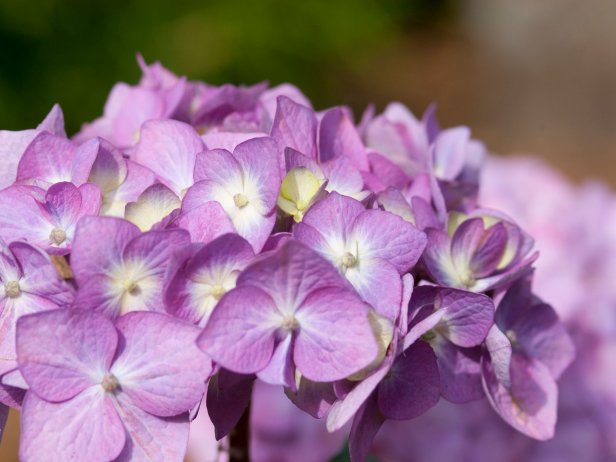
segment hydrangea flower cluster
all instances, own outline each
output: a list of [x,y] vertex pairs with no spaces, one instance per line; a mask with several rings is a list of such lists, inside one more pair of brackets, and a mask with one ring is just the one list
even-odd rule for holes
[[369,109],[358,124],[345,106],[315,113],[306,97],[292,85],[213,86],[176,76],[157,63],[148,65],[140,58],[143,75],[139,85],[116,84],[100,117],[69,139],[63,129],[63,113],[57,105],[36,129],[19,132],[0,131],[2,166],[0,173],[0,346],[0,403],[22,410],[20,457],[24,460],[183,460],[193,417],[207,411],[219,440],[236,426],[249,404],[254,382],[279,386],[298,408],[325,421],[331,433],[350,424],[349,446],[352,460],[363,461],[376,434],[387,420],[413,420],[443,400],[460,404],[486,397],[496,412],[514,429],[539,440],[552,438],[556,421],[557,381],[574,357],[572,342],[552,308],[531,293],[534,260],[533,239],[503,212],[478,206],[479,175],[486,148],[464,127],[440,129],[432,107],[418,120],[403,106],[393,102],[379,116]]
[[[612,282],[616,270],[616,195],[601,184],[589,182],[580,186],[572,184],[550,167],[535,159],[520,157],[507,159],[489,158],[483,173],[481,202],[507,210],[519,220],[536,238],[542,257],[538,262],[535,283],[536,291],[553,303],[572,336],[576,349],[576,359],[560,380],[559,419],[555,436],[551,441],[539,444],[518,434],[496,420],[488,405],[482,402],[453,406],[443,402],[422,417],[411,422],[390,423],[377,439],[373,450],[382,461],[399,460],[420,461],[432,457],[441,460],[489,460],[497,462],[531,461],[600,462],[616,459],[616,445],[613,437],[616,432],[616,376],[611,366],[616,352],[616,287]],[[519,188],[522,181],[526,182],[527,188]],[[439,441],[438,449],[429,442]],[[541,188],[542,195],[535,194]]]

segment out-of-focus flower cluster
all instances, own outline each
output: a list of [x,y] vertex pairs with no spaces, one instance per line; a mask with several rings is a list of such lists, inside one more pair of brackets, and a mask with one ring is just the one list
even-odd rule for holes
[[391,424],[381,435],[374,448],[383,462],[403,460],[422,461],[429,459],[510,462],[520,461],[599,462],[616,459],[616,388],[616,376],[612,366],[616,352],[616,287],[613,283],[616,267],[616,195],[601,184],[588,182],[580,186],[572,185],[556,171],[534,158],[516,157],[508,159],[490,158],[482,175],[481,202],[508,211],[535,237],[541,253],[537,266],[534,288],[544,299],[553,303],[572,336],[576,349],[576,359],[560,380],[559,417],[555,437],[548,442],[538,443],[512,431],[496,419],[485,402],[457,406],[441,403],[429,413],[411,422]]
[[[0,131],[0,282],[0,403],[22,410],[20,457],[24,460],[183,460],[190,435],[192,454],[208,436],[206,411],[218,440],[234,429],[253,397],[251,460],[279,460],[287,450],[298,460],[324,460],[338,449],[342,429],[350,425],[349,446],[352,460],[364,460],[382,424],[417,418],[443,400],[458,404],[487,399],[500,418],[520,432],[538,440],[551,439],[557,421],[557,381],[574,358],[574,344],[553,309],[530,291],[536,254],[532,237],[500,210],[481,207],[477,191],[486,148],[464,127],[440,129],[432,107],[418,120],[403,106],[393,102],[379,116],[368,110],[357,124],[345,106],[315,113],[306,97],[293,85],[213,86],[176,76],[157,63],[148,65],[140,59],[143,76],[137,87],[119,83],[112,90],[101,116],[70,139],[64,133],[62,112],[57,105],[36,129],[17,132]],[[323,420],[330,436],[311,424],[284,427],[265,415],[282,391],[298,411]],[[308,450],[318,438],[326,440],[319,451]],[[589,273],[571,267],[572,279]]]

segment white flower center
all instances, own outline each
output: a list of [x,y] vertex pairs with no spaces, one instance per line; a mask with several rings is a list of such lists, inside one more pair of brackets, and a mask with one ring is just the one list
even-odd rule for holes
[[62,229],[58,228],[54,228],[51,232],[49,237],[51,242],[56,245],[60,245],[61,244],[65,241],[67,237],[66,232]]
[[15,298],[19,297],[21,293],[21,289],[18,281],[14,280],[10,281],[9,281],[4,284],[5,293],[8,298]]

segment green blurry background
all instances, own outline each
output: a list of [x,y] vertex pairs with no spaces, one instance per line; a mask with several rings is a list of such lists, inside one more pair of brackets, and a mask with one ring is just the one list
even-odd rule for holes
[[[348,103],[358,115],[371,101],[381,110],[389,100],[401,100],[419,115],[431,101],[437,101],[442,125],[466,124],[497,153],[529,153],[540,155],[577,180],[594,175],[616,186],[616,2],[593,0],[353,0],[322,1],[308,0],[207,1],[121,0],[0,0],[0,129],[20,129],[34,127],[56,101],[64,108],[69,134],[78,130],[81,124],[100,115],[109,90],[117,80],[136,83],[141,75],[134,56],[140,51],[148,62],[159,60],[176,73],[212,83],[292,82],[299,86],[319,108]],[[17,424],[14,413],[0,450],[1,461],[16,460]]]
[[380,0],[294,1],[272,0],[245,1],[81,0],[0,0],[0,128],[16,129],[34,126],[56,101],[64,108],[69,133],[75,133],[82,123],[98,116],[111,86],[118,80],[136,84],[140,73],[134,57],[140,51],[149,62],[157,59],[177,73],[214,83],[294,82],[314,101],[316,108],[348,103],[358,114],[371,101],[381,110],[388,100],[401,100],[420,114],[431,101],[437,101],[443,125],[466,124],[497,153],[531,153],[541,155],[577,179],[595,175],[616,185],[616,3],[603,0],[516,0]]
[[2,45],[2,72],[0,78],[0,126],[8,128],[26,127],[35,124],[54,102],[60,102],[66,112],[68,129],[72,132],[79,128],[80,123],[98,116],[112,83],[120,80],[134,82],[140,77],[134,54],[139,50],[148,62],[157,59],[177,73],[218,84],[223,82],[250,83],[267,80],[274,84],[285,81],[293,82],[302,88],[318,106],[346,103],[362,106],[369,97],[356,76],[379,70],[370,68],[375,56],[382,52],[408,28],[433,22],[447,11],[447,2],[443,0],[384,0],[300,1],[296,2],[277,0],[207,2],[202,0],[178,2],[155,0],[118,1],[44,0],[33,4],[19,0],[3,0],[0,6],[0,41]]

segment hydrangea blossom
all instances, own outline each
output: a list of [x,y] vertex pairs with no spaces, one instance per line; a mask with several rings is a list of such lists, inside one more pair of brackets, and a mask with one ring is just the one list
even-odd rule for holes
[[[21,132],[0,132],[0,210],[0,335],[0,428],[5,421],[7,405],[22,410],[21,460],[183,460],[190,436],[191,453],[228,451],[219,458],[248,457],[246,422],[252,424],[251,460],[313,460],[330,456],[348,431],[351,460],[364,461],[382,425],[420,417],[443,399],[460,405],[487,397],[496,414],[517,431],[543,441],[554,434],[558,383],[573,358],[572,342],[553,309],[530,292],[535,258],[532,237],[498,208],[485,209],[478,195],[484,148],[465,127],[440,128],[431,106],[420,121],[398,102],[391,105],[379,116],[368,110],[357,125],[349,108],[335,107],[316,113],[308,99],[293,85],[214,86],[175,75],[158,63],[148,65],[139,57],[143,77],[137,86],[120,83],[113,88],[101,116],[69,140],[64,130],[62,112],[57,105],[38,128]],[[294,417],[287,428],[266,411],[281,399]],[[317,442],[328,430],[336,433],[326,446]],[[318,445],[324,451],[307,454],[307,445]],[[289,435],[291,431],[314,431],[314,435]],[[287,448],[276,442],[292,438]]]

